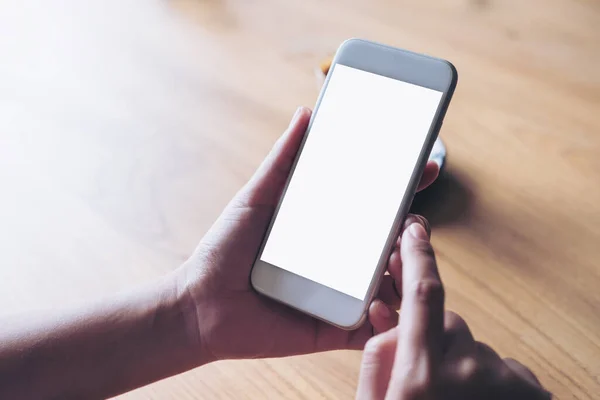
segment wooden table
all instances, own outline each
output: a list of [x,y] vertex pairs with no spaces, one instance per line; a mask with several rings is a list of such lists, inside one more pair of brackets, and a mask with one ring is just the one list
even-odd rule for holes
[[[313,105],[317,95],[314,67],[348,37],[364,37],[446,58],[456,64],[461,78],[442,133],[449,150],[448,176],[433,189],[422,209],[434,224],[434,243],[448,292],[448,306],[465,316],[477,338],[530,366],[559,399],[598,399],[600,387],[600,2],[589,0],[354,1],[282,0],[250,1],[188,0],[0,2],[0,312],[5,315],[42,307],[57,307],[110,293],[156,277],[181,264],[233,194],[251,174],[285,126],[297,105]],[[336,352],[288,359],[216,363],[138,390],[123,398],[351,398],[355,389],[360,353]]]

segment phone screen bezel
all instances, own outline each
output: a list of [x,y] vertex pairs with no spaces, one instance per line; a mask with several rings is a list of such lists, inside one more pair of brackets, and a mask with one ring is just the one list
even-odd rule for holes
[[[282,195],[263,238],[252,269],[250,280],[254,289],[264,295],[338,327],[349,330],[356,329],[365,321],[367,308],[377,292],[389,255],[404,219],[408,211],[427,160],[442,124],[443,119],[457,82],[457,73],[455,67],[447,61],[360,39],[350,39],[342,43],[337,52],[316,104],[312,117],[292,167]],[[408,186],[397,213],[365,298],[361,300],[260,260],[262,252],[269,235],[306,140],[310,132],[313,121],[318,114],[321,101],[337,64],[340,64],[442,92],[442,96]]]

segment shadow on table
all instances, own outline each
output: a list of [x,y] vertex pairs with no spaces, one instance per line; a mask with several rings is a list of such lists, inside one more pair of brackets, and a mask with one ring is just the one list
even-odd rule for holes
[[411,213],[419,214],[425,216],[429,221],[432,226],[447,225],[468,219],[470,210],[473,200],[473,194],[469,186],[468,180],[459,173],[452,171],[445,171],[440,176],[431,186],[416,195],[410,210]]

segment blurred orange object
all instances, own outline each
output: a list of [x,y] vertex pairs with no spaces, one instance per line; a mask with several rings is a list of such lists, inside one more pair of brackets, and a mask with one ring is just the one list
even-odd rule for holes
[[323,60],[316,69],[315,73],[317,78],[318,89],[321,90],[320,89],[323,84],[331,66],[333,60],[333,56]]
[[322,61],[320,65],[320,68],[323,74],[326,76],[331,66],[333,59],[333,57],[331,57],[327,59]]

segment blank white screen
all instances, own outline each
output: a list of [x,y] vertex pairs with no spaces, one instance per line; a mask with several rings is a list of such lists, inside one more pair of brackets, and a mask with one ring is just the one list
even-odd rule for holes
[[338,64],[334,69],[268,238],[260,258],[263,261],[359,299],[364,299],[425,140],[442,95],[437,91]]

